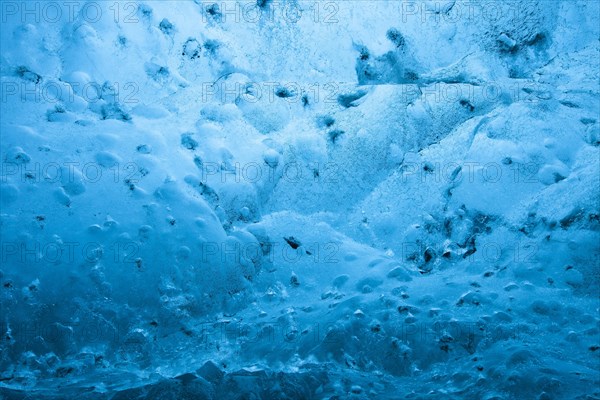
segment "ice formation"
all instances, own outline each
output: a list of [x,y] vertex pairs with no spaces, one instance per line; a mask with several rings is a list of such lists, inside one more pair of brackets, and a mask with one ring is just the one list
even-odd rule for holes
[[464,0],[322,1],[300,0],[108,2],[110,1],[1,1],[1,136],[0,399],[600,399],[600,150],[600,3],[593,0],[468,1]]

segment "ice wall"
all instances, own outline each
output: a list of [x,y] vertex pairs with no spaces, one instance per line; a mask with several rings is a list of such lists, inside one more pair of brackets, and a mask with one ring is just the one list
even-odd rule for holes
[[600,133],[600,5],[594,1],[327,1],[262,0],[247,2],[159,1],[137,2],[1,2],[0,220],[2,259],[0,270],[0,395],[9,398],[237,398],[252,393],[257,398],[451,398],[597,398],[599,381]]

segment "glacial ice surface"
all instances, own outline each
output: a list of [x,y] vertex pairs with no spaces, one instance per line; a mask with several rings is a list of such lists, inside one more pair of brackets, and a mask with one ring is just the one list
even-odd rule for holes
[[592,0],[465,1],[461,0],[343,1],[276,0],[205,2],[177,1],[130,2],[2,2],[1,49],[0,224],[2,248],[0,274],[0,399],[600,399],[600,3]]

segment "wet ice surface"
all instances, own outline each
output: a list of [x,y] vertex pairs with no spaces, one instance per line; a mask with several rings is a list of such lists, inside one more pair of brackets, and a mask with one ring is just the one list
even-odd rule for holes
[[591,1],[456,2],[451,0],[414,2],[380,1],[311,2],[286,0],[253,2],[39,3],[2,3],[0,230],[2,238],[1,287],[0,397],[8,399],[388,398],[599,399],[600,330],[599,319],[600,196],[599,3]]

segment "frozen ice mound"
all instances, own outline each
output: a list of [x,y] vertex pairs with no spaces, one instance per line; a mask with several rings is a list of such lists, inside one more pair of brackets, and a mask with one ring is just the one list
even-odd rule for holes
[[0,235],[0,399],[304,399],[369,398],[594,399],[600,397],[600,152],[600,4],[588,1],[469,2],[460,0],[307,2],[303,1],[195,2],[4,2],[1,6]]

